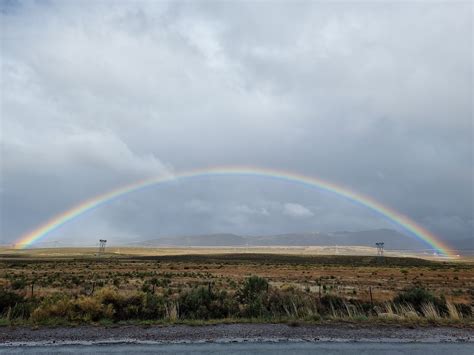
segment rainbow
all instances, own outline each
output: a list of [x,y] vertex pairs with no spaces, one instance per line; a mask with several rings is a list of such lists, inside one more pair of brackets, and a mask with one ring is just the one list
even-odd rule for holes
[[424,241],[439,253],[449,257],[454,256],[446,245],[435,235],[406,216],[369,197],[328,181],[318,178],[307,176],[285,171],[243,166],[224,166],[188,171],[180,173],[141,180],[93,197],[55,216],[35,229],[24,235],[15,243],[16,247],[20,249],[27,248],[50,233],[83,214],[122,196],[154,185],[199,177],[230,176],[264,177],[287,182],[298,183],[310,187],[334,193],[351,201],[366,207],[399,226],[410,235]]

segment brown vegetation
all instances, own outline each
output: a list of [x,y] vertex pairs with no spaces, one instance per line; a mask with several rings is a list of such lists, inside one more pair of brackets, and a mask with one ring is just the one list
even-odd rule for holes
[[472,301],[474,293],[474,265],[470,263],[444,263],[412,258],[385,258],[382,262],[375,257],[337,256],[306,256],[267,254],[230,254],[226,255],[122,256],[58,258],[0,258],[0,312],[7,322],[24,321],[36,323],[48,323],[52,320],[65,322],[130,321],[143,321],[162,322],[191,320],[226,319],[299,320],[315,321],[332,319],[402,321],[446,321],[472,323]]

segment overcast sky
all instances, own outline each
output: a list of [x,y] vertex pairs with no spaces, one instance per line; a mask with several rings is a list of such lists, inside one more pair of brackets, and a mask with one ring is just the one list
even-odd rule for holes
[[[222,165],[251,165],[287,170],[332,181],[368,195],[414,219],[446,241],[474,237],[473,198],[473,2],[391,2],[231,2],[121,1],[1,1],[1,241],[10,243],[49,218],[87,198],[138,179],[191,169]],[[256,178],[216,177],[163,186],[132,194],[96,210],[55,231],[44,240],[94,243],[99,235],[118,242],[150,239],[165,235],[227,232],[256,235],[261,234],[313,231],[357,230],[394,227],[364,208],[334,196],[297,185]]]

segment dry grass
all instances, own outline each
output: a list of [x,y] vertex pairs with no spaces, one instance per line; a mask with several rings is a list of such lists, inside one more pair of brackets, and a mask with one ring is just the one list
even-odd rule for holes
[[474,294],[474,265],[469,263],[438,263],[426,264],[415,261],[404,266],[368,263],[366,257],[307,257],[280,255],[265,255],[247,254],[237,258],[230,254],[220,257],[213,255],[196,257],[192,255],[186,256],[171,256],[146,259],[108,257],[103,259],[78,257],[64,259],[38,258],[29,257],[24,259],[6,258],[0,259],[0,287],[11,287],[13,281],[23,277],[28,285],[35,279],[34,292],[37,296],[51,295],[57,292],[65,292],[71,295],[78,295],[92,290],[93,285],[110,284],[116,281],[121,290],[135,290],[152,277],[165,278],[174,285],[196,285],[210,281],[232,288],[232,284],[240,282],[247,276],[254,274],[267,278],[271,285],[279,287],[283,285],[318,293],[320,289],[322,294],[328,293],[369,302],[371,288],[373,300],[377,302],[389,301],[402,290],[415,284],[420,284],[438,296],[445,295],[450,302],[459,303],[470,303]]
[[[0,286],[31,298],[31,284],[34,283],[34,297],[41,299],[54,298],[57,293],[64,297],[50,304],[46,303],[34,310],[31,318],[38,321],[49,316],[66,318],[71,314],[87,321],[102,317],[111,317],[113,310],[104,306],[106,298],[125,304],[127,299],[139,297],[153,289],[156,293],[167,297],[170,301],[163,305],[163,317],[171,322],[178,319],[180,306],[177,297],[182,291],[211,284],[213,288],[235,293],[245,279],[251,275],[258,275],[268,280],[278,299],[285,299],[279,311],[273,311],[273,317],[283,314],[290,319],[317,319],[324,313],[335,319],[357,320],[370,318],[383,320],[416,322],[422,319],[459,321],[463,320],[462,314],[455,304],[470,305],[474,294],[474,263],[439,263],[423,260],[406,258],[396,259],[387,258],[385,263],[376,263],[373,258],[362,256],[298,256],[295,249],[291,255],[281,254],[282,250],[269,254],[209,254],[209,249],[198,249],[202,254],[156,256],[153,249],[148,251],[152,255],[145,255],[140,251],[137,255],[109,254],[100,259],[90,254],[91,249],[58,250],[54,253],[50,250],[20,251],[15,254],[0,254]],[[395,304],[391,301],[401,291],[414,285],[421,285],[437,297],[446,296],[446,310],[441,314],[433,304],[427,303],[417,310],[411,304]],[[324,309],[320,308],[320,297],[333,296],[345,301],[337,306],[331,303]],[[358,304],[374,302],[373,312],[361,308]],[[160,253],[169,253],[178,251],[160,249]]]
[[437,309],[434,305],[433,303],[426,303],[422,305],[422,313],[425,318],[432,320],[437,320],[441,318]]
[[461,320],[462,318],[462,314],[458,311],[456,307],[452,302],[448,301],[447,300],[446,304],[449,314],[449,318],[453,320]]

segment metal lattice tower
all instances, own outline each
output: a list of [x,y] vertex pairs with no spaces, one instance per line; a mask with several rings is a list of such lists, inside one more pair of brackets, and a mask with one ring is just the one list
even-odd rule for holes
[[105,247],[107,240],[101,239],[99,241],[99,249],[98,256],[100,256],[105,253]]
[[375,242],[377,249],[377,256],[382,258],[384,255],[384,242],[377,242],[376,244]]

